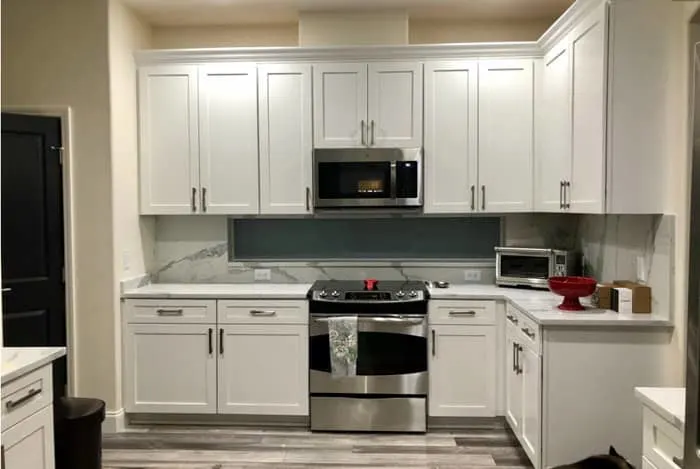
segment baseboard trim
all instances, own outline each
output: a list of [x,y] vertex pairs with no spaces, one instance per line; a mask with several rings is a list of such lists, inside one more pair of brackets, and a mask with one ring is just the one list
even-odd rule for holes
[[125,432],[125,413],[123,408],[115,411],[107,411],[106,413],[105,420],[102,425],[102,432],[106,434]]

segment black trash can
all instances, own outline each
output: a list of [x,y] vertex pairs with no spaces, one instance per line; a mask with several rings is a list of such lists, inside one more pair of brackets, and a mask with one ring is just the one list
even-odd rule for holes
[[56,417],[56,443],[57,469],[101,469],[102,443],[101,425],[105,418],[105,402],[99,399],[85,398],[64,398],[57,402]]

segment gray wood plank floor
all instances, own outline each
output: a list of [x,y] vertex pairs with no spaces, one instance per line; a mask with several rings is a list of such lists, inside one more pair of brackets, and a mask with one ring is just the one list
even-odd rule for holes
[[287,468],[299,469],[344,468],[412,468],[451,469],[464,468],[531,469],[528,459],[512,434],[501,422],[452,431],[433,432],[423,435],[319,433],[301,430],[257,429],[248,428],[160,427],[138,428],[125,433],[105,436],[103,440],[103,469],[198,469]]

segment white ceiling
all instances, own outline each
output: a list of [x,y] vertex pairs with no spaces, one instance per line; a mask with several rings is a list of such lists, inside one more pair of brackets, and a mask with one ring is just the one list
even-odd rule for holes
[[267,24],[296,22],[300,11],[310,10],[314,11],[407,10],[411,19],[438,20],[484,20],[495,21],[554,20],[571,4],[574,0],[124,0],[146,20],[155,25],[224,25],[247,24]]

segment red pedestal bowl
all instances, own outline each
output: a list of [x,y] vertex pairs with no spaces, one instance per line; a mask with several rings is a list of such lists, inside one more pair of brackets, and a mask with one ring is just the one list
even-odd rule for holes
[[596,289],[597,281],[593,278],[588,277],[566,276],[560,277],[552,277],[548,279],[548,284],[551,291],[564,297],[563,301],[557,308],[567,311],[580,311],[586,309],[579,303],[579,298],[592,295]]

